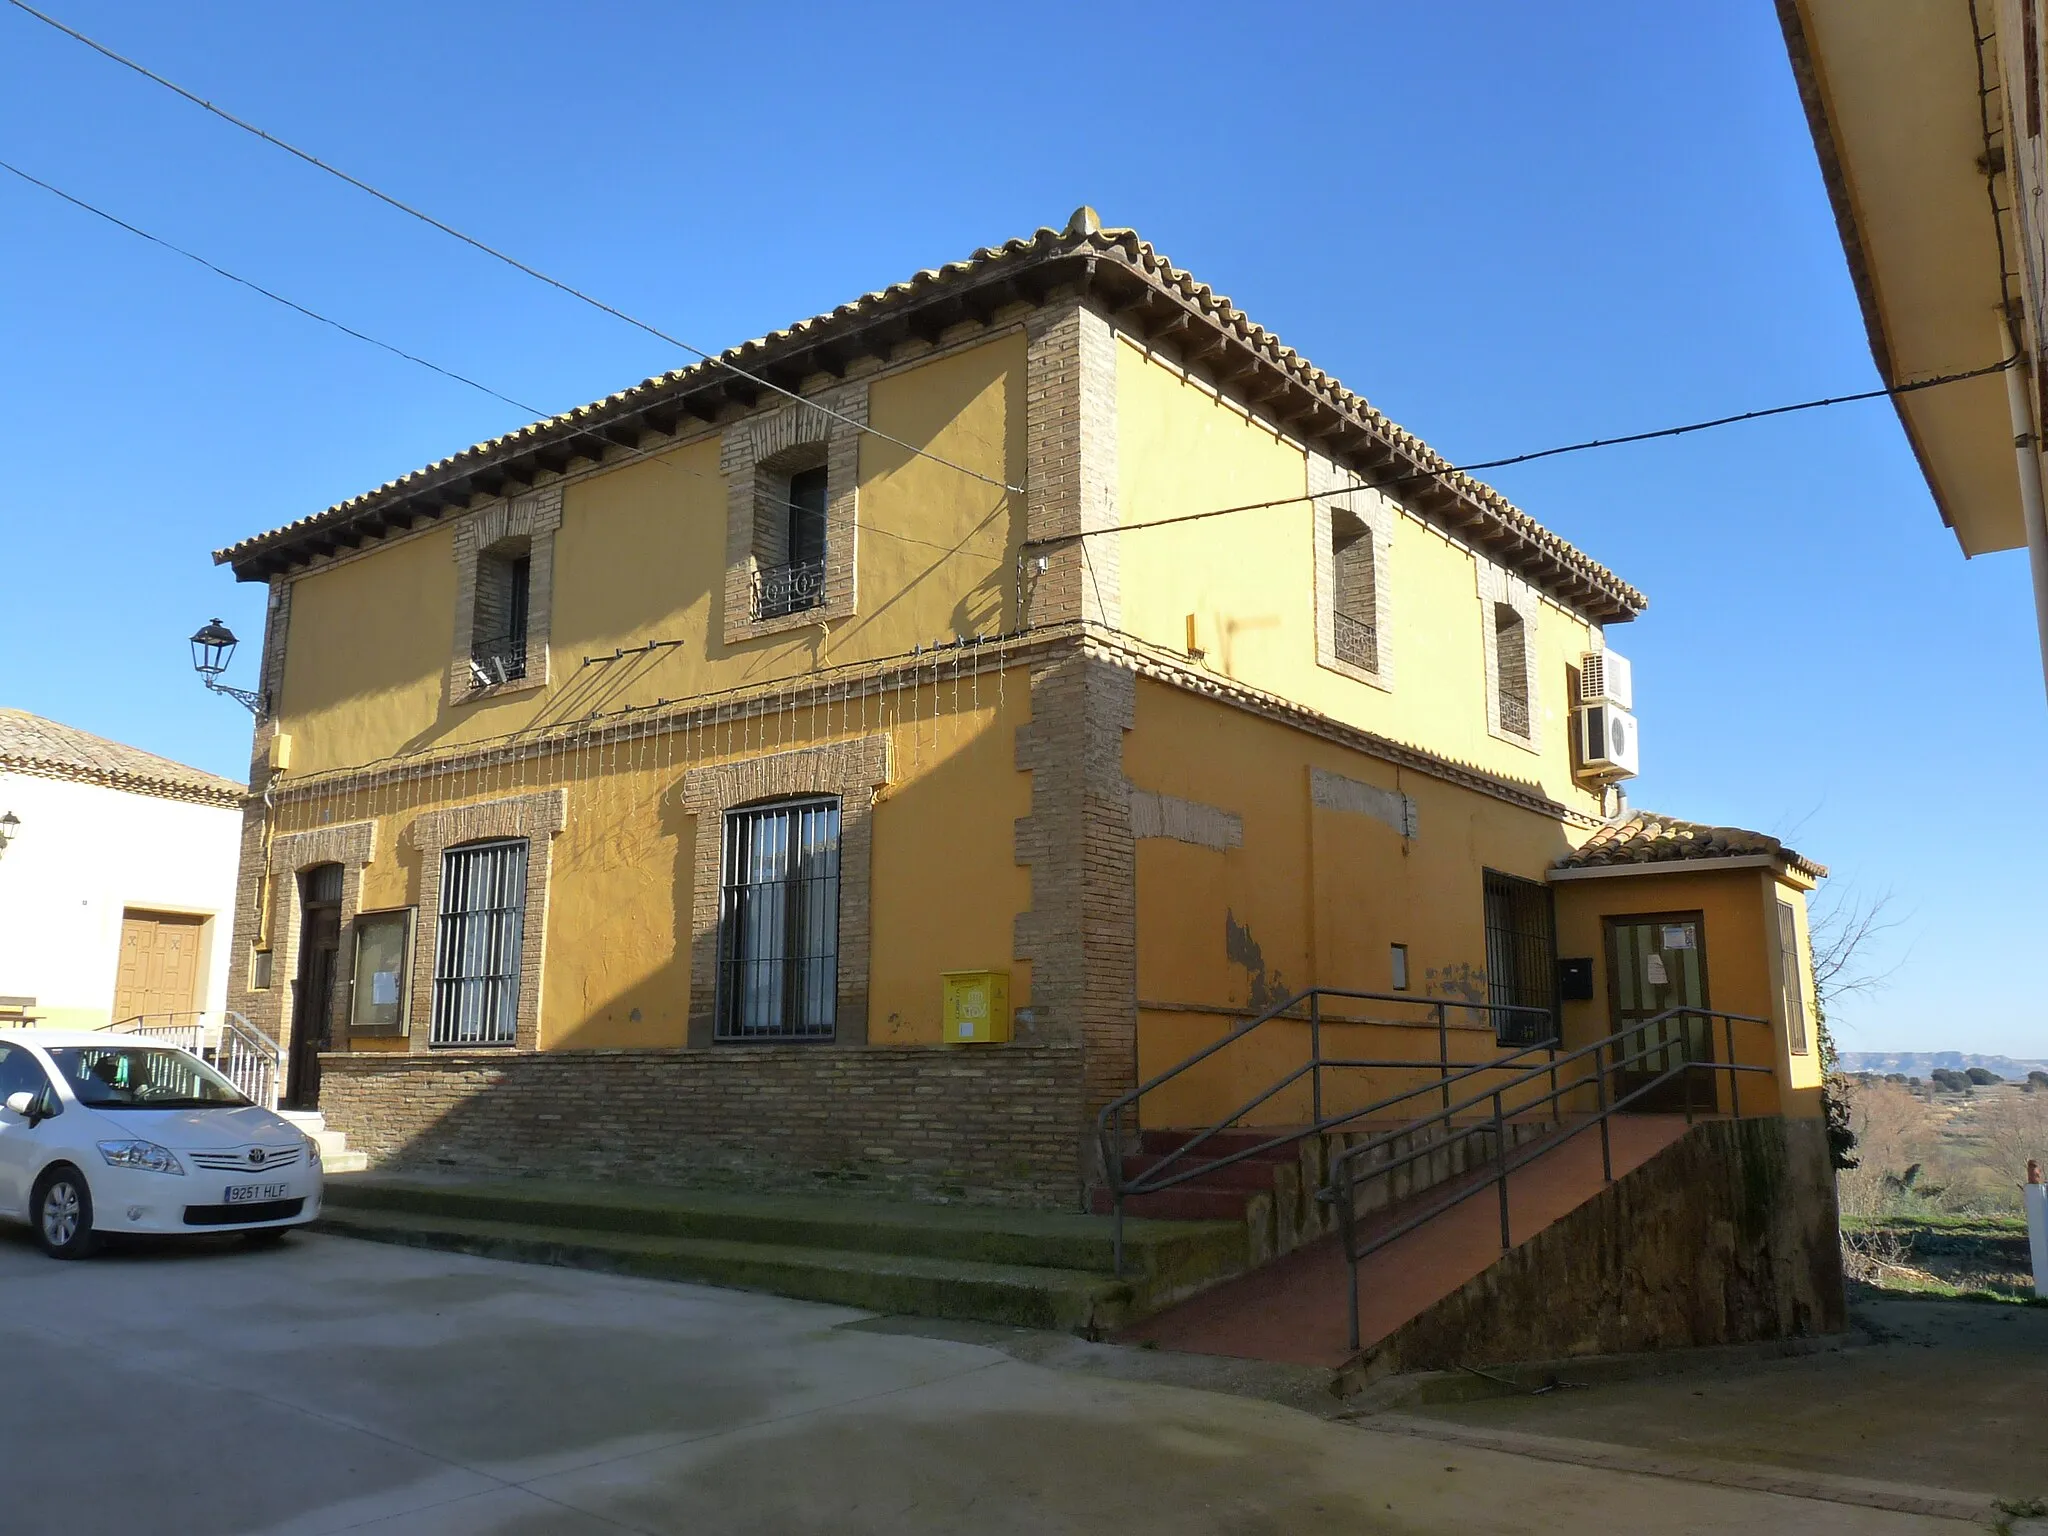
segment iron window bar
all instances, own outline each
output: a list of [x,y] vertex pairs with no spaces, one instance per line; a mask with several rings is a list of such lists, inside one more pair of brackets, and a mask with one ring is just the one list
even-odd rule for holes
[[1503,691],[1499,699],[1499,717],[1502,730],[1511,734],[1525,738],[1530,737],[1530,711],[1527,698]]
[[753,615],[756,620],[779,618],[821,606],[824,602],[825,562],[821,559],[756,568],[753,577]]
[[471,658],[472,683],[475,688],[489,687],[525,678],[527,668],[527,635],[522,630],[477,641],[472,645]]
[[1370,671],[1378,671],[1376,625],[1336,610],[1333,614],[1334,646],[1338,660]]
[[716,1039],[724,1041],[770,1040],[830,1040],[835,1038],[839,925],[839,800],[829,797],[734,810],[726,816],[721,878]]
[[[1316,1198],[1336,1206],[1342,1252],[1350,1271],[1348,1301],[1350,1349],[1359,1350],[1358,1268],[1364,1259],[1491,1186],[1497,1191],[1502,1252],[1512,1248],[1508,1177],[1587,1130],[1599,1129],[1604,1180],[1613,1183],[1610,1117],[1671,1081],[1686,1082],[1685,1115],[1688,1126],[1694,1122],[1693,1070],[1729,1073],[1729,1115],[1740,1119],[1739,1073],[1774,1073],[1772,1066],[1735,1061],[1735,1023],[1769,1026],[1767,1018],[1682,1006],[1618,1031],[1487,1088],[1345,1150],[1332,1160],[1329,1181]],[[1480,1135],[1491,1137],[1493,1170],[1358,1243],[1356,1193],[1360,1180],[1385,1178],[1423,1157],[1446,1154],[1455,1143]],[[1685,1059],[1618,1097],[1609,1095],[1608,1075],[1666,1048],[1661,1044],[1603,1064],[1602,1052],[1618,1051],[1628,1035],[1682,1014],[1705,1019],[1710,1039],[1713,1019],[1725,1023],[1729,1061]],[[1525,1149],[1511,1152],[1505,1132],[1509,1118],[1546,1104],[1561,1113],[1563,1096],[1590,1088],[1596,1093],[1597,1111],[1577,1124],[1564,1127]],[[1435,1124],[1444,1127],[1441,1138],[1396,1155],[1395,1143]],[[1548,1075],[1550,1088],[1508,1108],[1505,1096]],[[1560,1083],[1557,1070],[1591,1059],[1591,1073]],[[1459,1121],[1459,1114],[1476,1110],[1479,1116]]]
[[[1483,872],[1483,919],[1490,1001],[1552,1010],[1556,1002],[1555,894],[1544,884],[1489,869]],[[1501,1045],[1534,1043],[1515,1033],[1525,1022],[1522,1015],[1510,1014],[1498,1020]]]
[[431,1010],[430,1045],[438,1047],[508,1047],[516,1044],[528,853],[526,840],[493,841],[444,851]]

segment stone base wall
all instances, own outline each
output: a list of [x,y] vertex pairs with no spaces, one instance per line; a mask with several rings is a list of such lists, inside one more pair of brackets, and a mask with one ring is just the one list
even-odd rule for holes
[[1076,1044],[893,1049],[794,1045],[682,1050],[333,1054],[322,1057],[321,1111],[378,1168],[654,1180],[783,1191],[831,1191],[1067,1209],[1078,1201],[1084,1164],[1081,1050]]
[[1823,1121],[1768,1118],[1702,1121],[1676,1143],[1510,1253],[1478,1277],[1363,1353],[1362,1379],[1403,1372],[1759,1341],[1840,1332],[1847,1327],[1834,1183]]

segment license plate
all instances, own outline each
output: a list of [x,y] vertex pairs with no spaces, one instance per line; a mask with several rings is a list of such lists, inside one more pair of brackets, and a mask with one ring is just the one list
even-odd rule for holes
[[289,1193],[289,1185],[284,1183],[248,1184],[226,1186],[224,1202],[231,1205],[244,1203],[265,1202],[287,1198]]

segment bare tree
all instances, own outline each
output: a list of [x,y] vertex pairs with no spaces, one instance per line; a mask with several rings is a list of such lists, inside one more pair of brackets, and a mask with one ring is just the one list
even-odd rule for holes
[[1926,1105],[1906,1088],[1882,1082],[1862,1082],[1838,1076],[1830,1080],[1858,1154],[1852,1165],[1838,1172],[1837,1185],[1841,1211],[1850,1217],[1879,1215],[1915,1183],[1917,1171],[1925,1166],[1933,1147],[1933,1130]]
[[1984,1098],[1975,1115],[1975,1129],[1980,1142],[1979,1161],[1996,1176],[2001,1184],[2016,1185],[2024,1182],[2028,1159],[2048,1160],[2048,1102],[2042,1094],[2004,1091]]
[[1855,1152],[1859,1139],[1850,1109],[1856,1086],[1837,1070],[1837,1050],[1828,1019],[1840,999],[1872,992],[1886,984],[1904,959],[1880,968],[1872,951],[1872,941],[1904,920],[1888,915],[1892,900],[1889,891],[1869,899],[1858,898],[1848,886],[1827,888],[1809,908],[1809,933],[1816,1001],[1816,1043],[1823,1075],[1822,1097],[1832,1161],[1839,1172],[1857,1168]]

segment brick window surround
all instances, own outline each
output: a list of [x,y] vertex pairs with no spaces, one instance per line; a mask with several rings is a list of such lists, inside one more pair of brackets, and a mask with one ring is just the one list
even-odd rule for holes
[[[726,429],[721,443],[721,469],[727,480],[728,538],[722,630],[726,645],[851,617],[857,609],[857,490],[860,438],[869,413],[867,384],[853,383],[818,396],[815,403],[791,401],[736,422]],[[754,617],[757,574],[786,564],[790,475],[819,466],[826,470],[825,554],[822,599],[818,604],[768,618]]]
[[442,855],[451,847],[484,840],[525,839],[528,848],[515,1039],[511,1046],[481,1047],[471,1044],[459,1048],[532,1051],[539,1047],[539,1012],[552,841],[566,826],[566,790],[557,789],[422,813],[412,821],[406,838],[419,855],[419,898],[409,1015],[410,1050],[419,1054],[429,1050],[433,983],[439,929]]
[[[1484,663],[1488,734],[1533,752],[1542,750],[1542,707],[1538,631],[1540,599],[1530,584],[1483,557],[1475,557]],[[1521,673],[1526,693],[1528,732],[1524,735],[1506,728],[1502,718],[1502,658],[1500,654],[1501,624],[1496,610],[1506,607],[1520,622],[1518,627],[1522,644]]]
[[874,791],[887,785],[890,777],[889,737],[878,735],[690,770],[682,781],[679,806],[696,823],[691,910],[691,994],[688,1037],[690,1047],[754,1048],[754,1041],[715,1040],[724,813],[743,806],[807,795],[837,795],[840,799],[838,972],[835,1039],[840,1045],[865,1044],[867,1038],[869,961],[871,941],[870,876]]
[[270,844],[266,870],[270,873],[272,984],[261,996],[271,1017],[252,1020],[270,1026],[279,1042],[287,1045],[298,970],[302,909],[299,875],[318,866],[337,863],[343,870],[339,918],[340,960],[330,998],[328,1039],[338,1042],[347,1038],[347,1001],[346,968],[352,956],[354,924],[360,908],[363,869],[375,856],[376,823],[368,821],[327,826],[278,836]]
[[[457,587],[452,646],[446,680],[446,702],[452,705],[545,688],[550,676],[550,637],[554,544],[563,514],[563,489],[554,485],[483,508],[460,519],[454,530]],[[524,676],[507,681],[478,687],[471,660],[474,641],[510,616],[491,612],[493,594],[503,584],[493,580],[492,564],[523,556],[529,561]]]
[[[1324,668],[1383,689],[1392,689],[1394,660],[1391,639],[1391,556],[1396,507],[1382,492],[1363,487],[1348,495],[1317,494],[1360,482],[1322,455],[1309,455],[1308,486],[1313,502],[1316,661]],[[1347,537],[1370,541],[1370,593],[1344,593],[1337,545]],[[1373,628],[1372,667],[1352,659],[1337,633],[1340,612],[1356,618],[1360,607],[1368,608]]]

